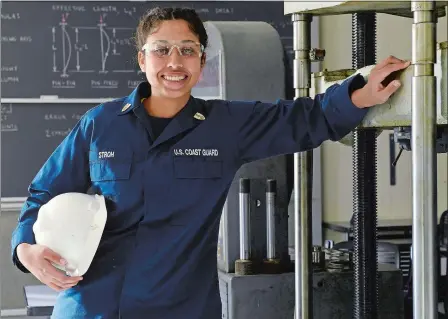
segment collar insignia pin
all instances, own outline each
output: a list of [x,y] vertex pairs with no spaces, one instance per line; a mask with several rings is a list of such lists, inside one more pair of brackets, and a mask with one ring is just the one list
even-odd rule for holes
[[205,119],[204,115],[198,112],[194,115],[194,117],[195,119],[203,121],[201,120],[205,120]]
[[121,111],[124,112],[132,105],[130,103],[126,103],[128,104],[124,105]]

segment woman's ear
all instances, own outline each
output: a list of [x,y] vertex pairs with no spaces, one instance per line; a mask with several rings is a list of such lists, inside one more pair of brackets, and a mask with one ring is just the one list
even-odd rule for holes
[[206,53],[204,52],[201,57],[201,67],[202,69],[205,65],[206,61]]
[[138,54],[138,63],[142,72],[144,73],[146,72],[145,69],[145,54],[141,51],[139,51]]

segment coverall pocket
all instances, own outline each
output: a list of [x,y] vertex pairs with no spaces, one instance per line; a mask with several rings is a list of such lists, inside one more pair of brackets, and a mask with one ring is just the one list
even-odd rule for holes
[[104,160],[90,163],[90,176],[92,182],[104,181],[108,181],[123,180],[129,179],[130,175],[131,166],[131,162],[123,162],[111,160]]
[[221,178],[222,176],[223,164],[222,160],[212,159],[197,159],[189,157],[174,157],[174,174],[175,178],[186,179],[206,179]]

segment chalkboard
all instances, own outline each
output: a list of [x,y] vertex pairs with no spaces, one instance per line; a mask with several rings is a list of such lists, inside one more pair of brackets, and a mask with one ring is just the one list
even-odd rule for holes
[[145,77],[140,71],[136,62],[136,51],[133,39],[139,17],[147,10],[156,6],[178,6],[195,8],[204,21],[265,21],[274,26],[278,32],[288,53],[287,64],[292,67],[292,39],[293,31],[291,18],[283,14],[284,6],[282,1],[238,2],[228,1],[192,2],[150,1],[146,2],[90,1],[77,2],[61,1],[57,2],[45,1],[2,1],[1,22],[1,72],[2,98],[14,98],[18,99],[37,98],[48,95],[62,98],[91,99],[114,98],[126,95]]
[[40,104],[37,108],[36,104],[21,104],[1,103],[1,110],[1,157],[1,197],[27,197],[27,188],[31,181],[50,155],[79,120],[84,113],[96,105],[80,104]]

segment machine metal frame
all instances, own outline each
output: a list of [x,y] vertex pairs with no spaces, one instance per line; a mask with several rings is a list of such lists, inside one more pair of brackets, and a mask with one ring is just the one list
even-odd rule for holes
[[[413,18],[412,35],[412,82],[411,105],[412,117],[411,126],[413,215],[413,236],[412,240],[413,250],[413,312],[415,318],[437,318],[437,252],[436,247],[437,203],[437,165],[436,161],[437,105],[437,76],[434,71],[436,60],[436,26],[438,17],[448,14],[448,1],[417,1],[377,2],[373,5],[367,1],[340,1],[331,3],[310,3],[285,5],[285,14],[291,13],[293,22],[295,59],[294,68],[294,84],[296,97],[309,96],[310,88],[310,62],[309,23],[313,15],[331,15],[364,12],[384,13]],[[311,271],[311,228],[308,224],[312,214],[309,203],[312,175],[312,166],[309,153],[294,154],[295,174],[294,172],[295,228],[295,317],[299,319],[312,319],[312,295],[310,287]]]

